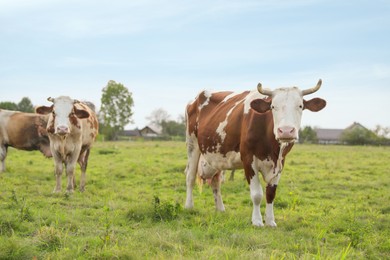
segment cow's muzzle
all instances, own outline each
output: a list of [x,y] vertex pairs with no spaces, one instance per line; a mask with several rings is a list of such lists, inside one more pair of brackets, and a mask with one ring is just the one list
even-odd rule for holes
[[58,126],[56,129],[56,134],[64,136],[63,135],[69,134],[69,127],[65,126]]
[[283,126],[285,127],[279,127],[277,130],[277,140],[283,142],[292,142],[296,141],[298,137],[298,133],[295,127]]

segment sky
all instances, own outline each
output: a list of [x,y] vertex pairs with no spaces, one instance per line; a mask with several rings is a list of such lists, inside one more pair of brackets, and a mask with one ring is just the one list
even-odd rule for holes
[[260,81],[264,87],[271,88],[298,86],[303,89],[314,86],[320,78],[324,81],[319,91],[305,98],[320,97],[327,100],[327,107],[318,113],[304,111],[301,125],[324,128],[344,128],[356,121],[373,130],[377,125],[390,128],[390,0],[358,0],[354,1],[326,0],[224,0],[112,0],[108,1],[94,0],[0,0],[0,101],[9,101],[17,103],[24,97],[29,97],[34,105],[50,105],[46,98],[66,95],[76,99],[93,101],[99,109],[103,89],[110,79],[122,84],[132,93],[134,101],[132,124],[127,125],[125,129],[142,128],[149,123],[147,119],[155,110],[162,108],[175,120],[184,113],[186,104],[195,98],[198,93],[204,89],[214,91],[228,90],[238,92],[255,89]]

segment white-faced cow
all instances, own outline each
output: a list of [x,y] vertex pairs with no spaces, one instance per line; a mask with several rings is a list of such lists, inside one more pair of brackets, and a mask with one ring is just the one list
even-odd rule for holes
[[80,191],[84,191],[85,187],[86,171],[90,149],[98,133],[98,121],[95,112],[90,109],[87,105],[83,103],[66,96],[61,96],[57,98],[48,98],[48,101],[54,102],[51,107],[44,106],[36,107],[36,112],[40,114],[50,114],[47,126],[47,129],[50,141],[50,148],[54,158],[56,179],[56,185],[54,192],[61,192],[61,177],[64,164],[67,176],[67,193],[73,192],[75,184],[74,173],[77,161],[81,168]]
[[1,164],[0,173],[6,170],[5,159],[7,155],[7,151],[9,146],[13,147],[17,149],[30,151],[33,150],[39,150],[47,157],[51,157],[50,145],[49,144],[49,139],[47,135],[46,127],[48,119],[48,115],[39,115],[32,113],[27,113],[0,109],[0,158]]
[[[263,191],[259,179],[259,171],[266,183],[266,199],[265,222],[266,226],[276,226],[273,209],[273,203],[286,156],[297,139],[300,127],[302,111],[306,109],[315,112],[319,111],[326,106],[326,101],[319,98],[304,101],[303,96],[316,92],[320,87],[322,83],[320,79],[315,87],[305,90],[301,90],[296,87],[276,89],[272,91],[265,89],[259,83],[256,91],[246,91],[242,93],[224,92],[211,93],[204,91],[200,93],[194,101],[187,106],[186,113],[187,124],[186,137],[188,160],[186,171],[187,194],[185,207],[190,209],[194,206],[192,193],[195,181],[199,158],[202,154],[202,172],[208,178],[222,170],[243,168],[250,187],[250,196],[253,203],[252,224],[256,226],[264,226],[260,210],[260,205],[263,195]],[[217,210],[224,211],[220,190],[220,182],[215,182],[213,189]]]

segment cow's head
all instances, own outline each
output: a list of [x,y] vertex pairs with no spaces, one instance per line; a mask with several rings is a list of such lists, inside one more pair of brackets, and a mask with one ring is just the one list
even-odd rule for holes
[[39,114],[51,114],[49,121],[47,125],[47,129],[49,133],[65,136],[70,133],[71,129],[74,127],[81,128],[77,119],[88,118],[90,115],[88,111],[81,109],[79,109],[74,105],[80,102],[71,98],[66,96],[61,96],[57,98],[53,98],[49,97],[47,101],[53,102],[53,105],[49,107],[45,106],[41,106],[36,108],[36,112]]
[[320,79],[315,87],[305,90],[301,90],[296,87],[288,88],[281,88],[270,91],[272,90],[263,89],[261,84],[259,83],[257,88],[261,94],[269,96],[269,98],[263,99],[256,99],[251,102],[251,108],[259,113],[264,113],[271,110],[273,115],[274,127],[273,131],[276,139],[280,142],[293,142],[297,140],[301,122],[302,111],[305,109],[315,112],[322,110],[326,105],[326,101],[320,98],[314,98],[310,100],[304,100],[303,96],[316,92],[321,87],[322,81]]

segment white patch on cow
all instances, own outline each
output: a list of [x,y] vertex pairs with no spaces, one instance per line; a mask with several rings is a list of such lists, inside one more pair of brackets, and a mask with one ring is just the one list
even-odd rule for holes
[[273,203],[266,203],[265,218],[265,224],[266,226],[275,227],[277,226],[274,216]]
[[227,118],[227,116],[224,121],[220,123],[217,129],[216,128],[216,132],[221,138],[221,143],[223,143],[225,138],[226,138],[226,131],[224,131],[224,130],[228,123]]
[[208,153],[203,154],[203,156],[207,162],[208,162],[211,167],[217,170],[224,170],[229,169],[242,168],[242,163],[240,153],[238,152],[230,151],[232,152],[228,152],[225,156],[218,152],[214,153],[206,152]]
[[221,102],[221,103],[225,103],[226,102],[230,99],[242,93],[238,93],[234,92],[230,94],[225,97]]
[[261,160],[254,156],[253,157],[252,168],[261,171],[263,178],[266,183],[274,183],[275,178],[279,178],[283,168],[282,159],[283,161],[283,153],[284,149],[288,146],[288,143],[282,143],[281,146],[279,153],[278,159],[276,165],[275,165],[273,161],[269,158],[265,160]]
[[200,105],[198,109],[199,109],[199,111],[203,109],[201,108],[203,108],[209,104],[211,96],[212,96],[212,93],[210,91],[206,91],[205,89],[204,94],[205,98],[206,96],[206,100]]
[[235,104],[227,113],[224,121],[220,123],[217,129],[216,128],[216,132],[221,138],[221,143],[223,143],[225,139],[227,134],[225,130],[226,127],[228,123],[228,119],[231,114],[234,110],[242,101],[239,101],[235,103]]

